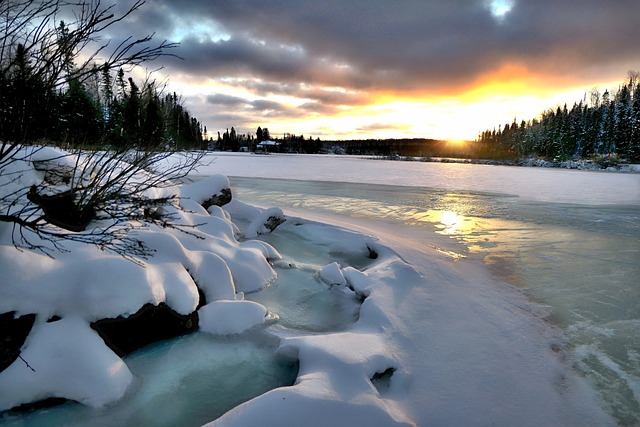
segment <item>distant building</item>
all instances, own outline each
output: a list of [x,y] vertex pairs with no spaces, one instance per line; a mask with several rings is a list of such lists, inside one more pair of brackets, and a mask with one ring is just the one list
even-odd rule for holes
[[275,152],[279,152],[280,148],[281,142],[271,140],[267,140],[259,143],[256,147],[256,151]]

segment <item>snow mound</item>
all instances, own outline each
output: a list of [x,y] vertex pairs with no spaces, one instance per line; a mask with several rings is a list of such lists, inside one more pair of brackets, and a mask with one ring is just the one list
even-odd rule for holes
[[92,407],[99,407],[122,397],[132,380],[132,374],[122,360],[106,347],[96,332],[92,330],[84,319],[74,316],[70,316],[52,323],[42,323],[35,325],[22,351],[22,358],[29,363],[18,360],[0,374],[0,408],[6,409],[25,403],[53,397],[70,399]]
[[219,335],[226,335],[239,334],[247,330],[264,323],[267,313],[267,309],[260,304],[250,301],[215,301],[200,308],[198,312],[200,317],[200,329],[206,332]]
[[213,175],[204,179],[185,185],[180,188],[180,195],[181,199],[188,199],[196,202],[206,208],[217,205],[220,198],[226,199],[225,193],[229,192],[230,187],[230,183],[227,177],[223,175]]
[[[263,323],[267,309],[258,304],[242,300],[244,292],[256,291],[270,284],[277,276],[269,261],[281,259],[280,253],[267,243],[236,240],[239,233],[228,212],[216,205],[202,207],[218,195],[230,198],[229,180],[220,174],[191,184],[149,190],[150,197],[179,196],[179,201],[169,200],[156,212],[169,218],[176,227],[164,227],[157,223],[142,227],[132,221],[133,230],[129,234],[153,253],[147,258],[139,258],[134,262],[116,254],[104,251],[102,247],[74,241],[63,242],[65,251],[53,251],[51,256],[29,247],[18,249],[13,245],[11,224],[0,222],[0,271],[4,272],[0,291],[0,313],[13,312],[17,315],[36,314],[38,319],[21,349],[21,355],[37,372],[32,371],[18,358],[0,374],[0,410],[50,397],[62,397],[92,406],[101,406],[122,398],[131,380],[131,375],[125,364],[90,327],[88,323],[107,318],[127,318],[147,304],[156,305],[163,303],[180,315],[192,314],[201,304],[202,329],[213,333],[234,334]],[[15,160],[4,165],[0,177],[0,197],[17,197],[16,205],[31,203],[25,198],[31,184],[58,190],[65,182],[45,181],[47,174],[59,175],[86,161],[88,157],[46,147],[23,149]],[[110,226],[109,219],[91,222],[88,231],[95,232]],[[25,229],[32,243],[50,247],[50,243]],[[254,211],[251,218],[257,224],[265,219],[266,212]],[[0,206],[0,215],[13,208],[5,203]],[[282,212],[272,211],[267,216],[282,217]],[[125,159],[118,159],[118,168],[124,167]],[[60,319],[48,324],[47,319]]]
[[347,281],[342,272],[340,266],[337,262],[332,262],[334,263],[329,264],[323,268],[319,272],[319,276],[321,280],[330,286],[336,285],[341,286],[347,286]]
[[256,216],[244,232],[246,238],[254,238],[261,234],[267,234],[271,232],[279,225],[285,221],[285,217],[283,211],[279,208],[274,207],[266,209]]

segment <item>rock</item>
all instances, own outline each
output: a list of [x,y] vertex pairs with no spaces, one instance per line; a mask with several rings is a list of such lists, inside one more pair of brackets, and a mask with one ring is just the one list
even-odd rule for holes
[[44,211],[44,219],[49,223],[65,229],[71,231],[77,232],[84,231],[88,225],[95,217],[95,210],[91,207],[81,207],[76,204],[74,192],[70,190],[55,194],[49,195],[38,193],[36,185],[33,185],[26,197],[32,202],[39,206]]
[[232,191],[228,188],[224,188],[220,190],[219,194],[214,194],[208,199],[202,202],[201,204],[206,210],[211,206],[223,206],[231,202],[232,198]]
[[156,305],[146,304],[134,314],[127,317],[120,316],[116,318],[104,319],[93,322],[90,325],[113,351],[120,356],[124,356],[136,350],[154,342],[172,338],[193,332],[198,329],[199,320],[197,311],[187,315],[182,315],[176,312],[164,303]]
[[244,232],[246,238],[250,239],[262,234],[267,234],[273,231],[280,225],[286,221],[283,211],[279,208],[273,207],[274,208],[269,208],[262,211],[254,218]]
[[232,199],[232,195],[230,187],[230,183],[227,177],[223,175],[213,175],[206,178],[184,185],[180,187],[180,198],[191,200],[203,206],[205,210],[212,206],[222,206],[228,204]]
[[33,326],[36,316],[35,314],[31,314],[15,317],[15,311],[0,314],[0,373],[13,363],[20,356],[20,350]]

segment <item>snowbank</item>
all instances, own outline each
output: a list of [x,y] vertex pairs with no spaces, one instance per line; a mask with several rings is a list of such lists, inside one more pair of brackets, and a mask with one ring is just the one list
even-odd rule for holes
[[[157,190],[159,194],[178,194],[179,205],[169,203],[161,210],[183,229],[151,225],[133,232],[138,241],[153,251],[153,256],[133,262],[122,257],[102,250],[100,246],[68,241],[64,243],[65,252],[54,251],[51,256],[29,247],[17,249],[14,245],[11,224],[0,223],[0,269],[3,273],[0,295],[0,313],[14,312],[15,316],[35,313],[36,321],[20,351],[23,360],[18,358],[0,374],[0,410],[52,397],[71,399],[92,406],[102,406],[122,397],[131,381],[131,375],[125,364],[89,326],[91,322],[108,318],[127,318],[149,303],[154,306],[163,303],[179,315],[193,314],[201,303],[208,303],[199,310],[203,318],[203,329],[219,334],[239,333],[264,321],[266,309],[258,304],[241,301],[243,292],[258,290],[272,282],[277,275],[268,261],[281,259],[276,249],[263,242],[239,242],[236,237],[239,232],[227,213],[217,206],[210,206],[209,211],[200,205],[230,189],[227,177],[217,175],[193,184]],[[0,174],[2,197],[17,194],[16,204],[27,204],[25,187],[42,184],[46,174],[73,167],[82,160],[56,149],[44,148],[31,153],[26,150],[19,155],[25,159],[9,163]],[[50,245],[26,229],[33,244]],[[64,182],[55,182],[56,190],[65,190]],[[11,206],[1,205],[4,214]]]
[[132,374],[122,360],[107,348],[96,332],[92,330],[84,319],[74,316],[68,316],[58,321],[50,323],[39,323],[33,329],[20,355],[28,364],[20,360],[0,373],[0,408],[5,409],[51,397],[67,398],[94,407],[102,406],[121,398],[132,381]]
[[[269,230],[269,217],[299,241],[322,249],[327,257],[341,257],[317,266],[317,277],[331,293],[335,289],[356,294],[363,300],[356,323],[338,332],[298,334],[287,331],[271,331],[280,342],[278,352],[299,361],[299,374],[295,385],[272,390],[233,409],[209,425],[214,426],[280,425],[336,426],[491,425],[613,425],[602,411],[592,392],[555,350],[559,334],[535,315],[535,309],[517,290],[496,282],[484,266],[453,261],[430,242],[403,228],[344,222],[334,216],[323,220],[333,226],[298,218],[284,222],[284,213],[277,208],[261,209],[234,200],[222,207],[201,205],[226,188],[225,178],[214,177],[200,183],[159,190],[163,194],[179,194],[179,205],[169,204],[161,209],[187,231],[153,225],[138,231],[136,237],[155,252],[153,256],[137,264],[94,248],[71,243],[66,253],[55,253],[55,260],[29,250],[18,251],[11,242],[10,228],[0,225],[0,267],[5,274],[0,291],[0,312],[36,313],[36,321],[20,352],[25,361],[18,359],[0,374],[0,410],[50,397],[63,397],[97,408],[121,399],[132,383],[131,371],[88,324],[104,316],[129,316],[145,304],[166,304],[180,314],[199,312],[201,330],[214,334],[236,335],[263,325],[270,308],[244,299],[244,294],[265,288],[278,276],[270,263],[293,268],[272,245],[257,241],[238,241],[239,236],[255,236]],[[12,187],[40,182],[44,175],[24,161],[19,178],[10,182]]]

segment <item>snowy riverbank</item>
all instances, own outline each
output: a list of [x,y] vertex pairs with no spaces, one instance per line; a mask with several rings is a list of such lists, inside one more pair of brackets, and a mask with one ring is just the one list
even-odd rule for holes
[[[4,408],[52,396],[69,398],[96,408],[108,420],[109,408],[131,398],[142,378],[106,345],[88,323],[103,316],[129,315],[146,303],[165,303],[181,314],[199,313],[200,329],[216,336],[231,334],[249,340],[267,336],[277,339],[277,354],[297,361],[299,368],[295,384],[270,391],[228,412],[212,425],[293,425],[304,421],[305,425],[522,425],[615,425],[586,381],[572,370],[570,358],[564,351],[562,332],[542,320],[544,309],[528,301],[520,291],[497,280],[482,263],[450,256],[457,248],[447,238],[399,226],[286,208],[287,220],[271,233],[265,227],[268,217],[281,216],[281,211],[251,207],[236,200],[222,207],[201,208],[199,202],[220,191],[226,179],[219,176],[172,189],[183,195],[176,213],[184,224],[198,225],[195,235],[154,227],[140,231],[138,236],[158,252],[141,266],[111,254],[75,245],[51,259],[41,254],[16,250],[8,238],[8,227],[1,229],[2,311],[37,314],[34,327],[21,350],[32,369],[19,359],[0,374],[0,397]],[[306,274],[327,293],[336,292],[362,302],[353,324],[333,331],[317,332],[299,330],[278,321],[280,308],[257,302],[262,288],[272,286],[292,269]],[[244,176],[286,175],[290,179],[313,175],[316,179],[362,177],[388,184],[403,177],[386,175],[369,161],[339,161],[340,175],[326,164],[296,159],[298,167],[280,168],[279,163],[295,161],[293,156],[248,156],[220,156],[198,173]],[[465,181],[464,172],[439,178],[437,170],[433,176],[420,178],[437,187]],[[603,186],[593,185],[594,197],[613,203]],[[494,179],[513,191],[527,191],[488,173],[485,179]],[[0,422],[20,424],[29,414],[5,417]],[[154,392],[170,396],[180,392],[178,385]],[[628,192],[636,189],[637,181],[622,181]],[[135,416],[117,420],[120,425],[133,425]],[[199,290],[206,295],[206,305],[199,307]],[[221,392],[212,384],[211,399]],[[162,399],[166,412],[171,399]]]

